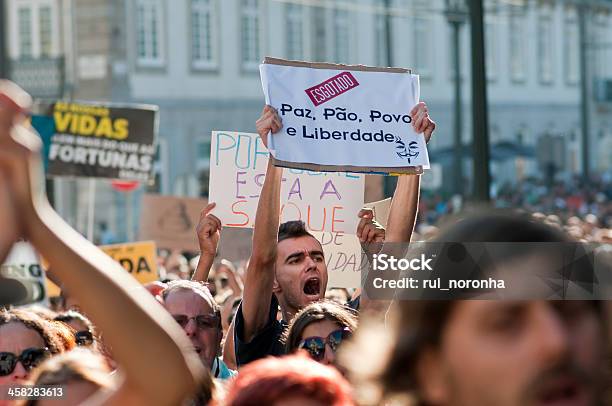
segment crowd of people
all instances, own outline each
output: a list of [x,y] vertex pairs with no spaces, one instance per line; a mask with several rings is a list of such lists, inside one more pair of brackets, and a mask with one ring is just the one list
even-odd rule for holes
[[[214,214],[214,202],[203,209],[194,237],[199,241],[200,255],[190,260],[174,253],[163,257],[164,278],[142,286],[56,214],[45,198],[39,139],[26,124],[30,97],[10,82],[0,83],[0,264],[17,238],[26,238],[49,262],[49,276],[62,287],[62,298],[53,309],[38,306],[15,308],[6,296],[0,315],[0,389],[30,386],[62,389],[61,404],[176,405],[493,405],[609,405],[610,372],[608,310],[605,301],[533,301],[455,300],[390,301],[373,300],[361,289],[330,289],[323,247],[299,220],[279,224],[282,169],[269,163],[258,204],[249,261],[238,265],[215,258],[223,224]],[[385,228],[376,221],[372,210],[360,210],[357,234],[365,253],[373,254],[391,243],[408,243],[426,235],[434,241],[487,242],[564,242],[604,239],[609,213],[609,186],[604,201],[593,195],[599,211],[592,213],[590,196],[566,220],[556,214],[478,213],[444,227],[414,233],[419,209],[420,176],[399,176]],[[267,105],[255,126],[264,144],[283,127],[277,112]],[[424,102],[410,110],[414,130],[428,141],[436,128]],[[0,404],[57,405],[58,395],[36,399],[17,399],[1,393]],[[545,213],[547,206],[532,206]]]
[[[589,242],[612,242],[612,172],[592,176],[587,180],[577,176],[567,180],[560,180],[550,185],[540,179],[528,178],[515,184],[507,183],[498,188],[492,196],[493,207],[501,209],[520,209],[529,213],[555,227],[560,227],[580,241]],[[461,197],[457,195],[446,199],[439,193],[433,193],[426,199],[422,199],[419,207],[418,230],[427,235],[437,232],[437,227],[458,212],[462,209],[463,202]]]

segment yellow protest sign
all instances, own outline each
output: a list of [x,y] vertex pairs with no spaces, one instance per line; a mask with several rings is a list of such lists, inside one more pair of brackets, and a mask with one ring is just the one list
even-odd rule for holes
[[155,242],[150,241],[140,242],[100,246],[99,248],[116,261],[120,263],[126,270],[142,284],[158,280],[158,274]]

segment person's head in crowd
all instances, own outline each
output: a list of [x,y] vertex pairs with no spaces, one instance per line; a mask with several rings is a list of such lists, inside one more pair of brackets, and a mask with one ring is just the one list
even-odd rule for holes
[[319,241],[306,230],[304,222],[300,221],[288,221],[280,225],[278,234],[277,257],[275,269],[275,280],[273,290],[277,297],[281,306],[295,313],[310,303],[320,300],[324,297],[328,279],[328,274],[322,247]]
[[552,214],[545,217],[547,218],[544,221],[544,223],[553,227],[557,227],[560,228],[561,226],[561,219],[556,215]]
[[224,315],[223,320],[223,327],[224,333],[227,332],[234,318],[242,299],[241,297],[237,297],[228,299],[232,301],[231,306],[228,313]]
[[357,327],[357,316],[351,309],[333,301],[325,300],[309,304],[297,313],[291,321],[289,327],[286,331],[285,342],[287,353],[291,353],[301,349],[305,350],[311,358],[326,365],[336,365],[336,353],[340,345],[354,333]]
[[579,217],[575,216],[571,216],[566,222],[567,225],[570,226],[576,226],[581,227],[582,225],[582,221]]
[[223,334],[221,324],[220,310],[211,293],[205,285],[197,281],[177,280],[169,283],[167,288],[162,293],[163,305],[183,329],[194,346],[202,362],[210,368],[212,368],[219,354],[221,341]]
[[325,294],[325,299],[334,301],[340,304],[346,304],[350,297],[346,289],[340,288],[331,288],[333,289],[328,289]]
[[599,224],[599,220],[597,216],[591,213],[585,216],[584,221],[584,226],[585,232],[586,234],[590,234],[597,228]]
[[166,273],[169,274],[173,274],[177,275],[180,279],[184,279],[189,280],[191,273],[189,265],[187,258],[178,251],[175,251],[170,254],[165,263]]
[[338,371],[334,369],[313,361],[302,354],[279,357],[269,357],[255,361],[242,368],[240,374],[231,382],[226,395],[224,404],[228,406],[247,406],[258,405],[281,406],[295,405],[320,406],[349,406],[354,405],[351,392],[351,387]]
[[215,269],[216,282],[220,290],[228,289],[229,285],[229,280],[227,274],[228,273],[236,274],[236,268],[232,262],[226,259],[222,259]]
[[32,369],[44,360],[52,355],[63,352],[71,346],[65,343],[65,339],[55,323],[44,319],[31,311],[17,309],[0,310],[0,385],[14,384],[24,382]]
[[[377,404],[383,400],[409,394],[417,399],[417,405],[500,405],[507,406],[551,404],[576,405],[603,405],[603,389],[609,384],[607,336],[602,302],[570,300],[562,301],[532,300],[423,300],[399,302],[400,314],[396,321],[391,343],[372,346],[373,341],[383,343],[386,337],[378,336],[375,329],[366,329],[343,359],[345,366],[352,371],[356,387],[362,388],[363,404]],[[505,243],[568,242],[570,238],[557,229],[532,219],[490,214],[460,220],[436,239],[442,242],[501,242]],[[372,390],[371,382],[378,382],[378,392]],[[371,371],[377,378],[369,381],[366,377]],[[381,355],[375,348],[385,349]],[[376,393],[381,396],[368,397]]]
[[67,311],[55,317],[55,321],[62,322],[71,327],[74,331],[75,340],[77,345],[83,347],[91,347],[91,349],[97,349],[97,342],[96,333],[93,324],[90,320],[80,313],[75,311]]
[[[38,386],[51,386],[62,387],[64,394],[61,400],[63,406],[80,405],[99,391],[105,389],[110,390],[114,388],[116,384],[106,361],[102,355],[86,349],[79,348],[46,360],[33,371],[29,379],[30,384]],[[56,399],[51,398],[27,401],[24,406],[42,406],[56,404]]]

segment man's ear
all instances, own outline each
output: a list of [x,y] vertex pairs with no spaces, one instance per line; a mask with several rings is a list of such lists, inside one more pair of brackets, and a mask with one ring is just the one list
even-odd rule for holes
[[278,293],[282,292],[282,288],[280,286],[275,276],[273,284],[273,288],[272,292],[274,293]]
[[418,360],[416,369],[417,375],[417,382],[419,390],[419,395],[426,404],[448,404],[450,400],[446,377],[444,361],[441,358],[440,350],[429,347],[425,350]]

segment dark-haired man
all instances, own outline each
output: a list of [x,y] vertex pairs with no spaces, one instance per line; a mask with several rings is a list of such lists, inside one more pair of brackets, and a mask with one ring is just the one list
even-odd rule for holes
[[[324,298],[328,277],[322,246],[318,240],[306,231],[302,222],[292,221],[279,225],[282,168],[274,167],[270,161],[268,165],[264,183],[259,199],[254,228],[252,251],[246,275],[242,302],[235,317],[235,352],[238,366],[269,355],[280,355],[285,352],[280,339],[282,332],[295,313],[308,304]],[[419,190],[419,176],[402,176],[398,181],[388,220],[387,241],[409,241],[415,222]],[[278,132],[282,127],[281,119],[274,108],[266,105],[257,123],[257,131],[266,147],[268,134]],[[361,219],[356,233],[362,243],[381,242],[385,233],[372,222],[372,213],[364,210],[359,213]],[[411,111],[413,129],[418,133],[424,133],[427,142],[431,136],[436,124],[430,119],[425,103],[420,102]],[[282,317],[279,321],[277,317],[279,304]]]

